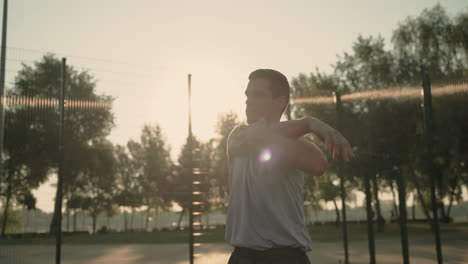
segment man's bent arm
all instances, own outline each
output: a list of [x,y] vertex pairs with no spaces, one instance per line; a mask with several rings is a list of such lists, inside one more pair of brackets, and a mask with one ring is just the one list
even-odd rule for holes
[[289,138],[296,139],[306,134],[311,133],[315,134],[325,145],[327,150],[331,155],[334,160],[342,159],[348,161],[355,156],[354,155],[349,142],[338,131],[327,124],[314,117],[306,117],[301,119],[280,122],[272,125],[272,130],[277,133]]
[[[259,133],[252,134],[244,133],[251,129],[257,129],[263,127],[263,125],[251,126],[240,125],[233,129],[228,138],[228,147],[227,152],[229,165],[231,167],[234,156],[243,154],[248,151],[254,151],[260,155],[261,151],[267,149],[271,152],[271,160],[267,162],[280,164],[282,166],[296,168],[314,175],[321,175],[326,171],[328,164],[326,157],[320,149],[314,144],[301,140],[288,138],[280,133],[277,129],[268,128]],[[299,122],[294,122],[288,121],[288,125],[282,127],[291,133],[302,130],[303,121],[295,120]]]
[[304,117],[304,118],[293,120],[284,121],[273,125],[276,132],[286,137],[296,139],[301,137],[307,134],[312,133],[316,135],[323,140],[323,137],[321,127],[324,123],[318,119],[313,117]]
[[285,137],[281,135],[272,135],[266,137],[263,141],[259,143],[258,147],[261,153],[267,149],[270,153],[270,160],[268,161],[281,166],[298,169],[313,175],[322,175],[328,168],[328,161],[323,153],[315,144],[302,140],[296,140]]

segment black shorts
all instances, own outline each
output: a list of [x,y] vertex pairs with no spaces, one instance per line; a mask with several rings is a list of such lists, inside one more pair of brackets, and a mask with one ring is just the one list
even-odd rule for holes
[[310,261],[305,252],[300,249],[296,248],[277,248],[269,249],[264,251],[260,251],[247,248],[234,247],[235,248],[230,257],[228,264],[310,264]]

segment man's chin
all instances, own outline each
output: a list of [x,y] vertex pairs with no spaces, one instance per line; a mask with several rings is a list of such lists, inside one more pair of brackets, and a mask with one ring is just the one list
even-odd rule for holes
[[256,118],[251,118],[247,117],[247,124],[250,125],[255,123],[258,119]]

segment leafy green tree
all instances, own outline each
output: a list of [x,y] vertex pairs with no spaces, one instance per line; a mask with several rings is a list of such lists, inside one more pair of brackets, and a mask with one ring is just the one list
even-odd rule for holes
[[85,199],[81,196],[74,194],[66,201],[66,207],[68,212],[73,211],[73,232],[76,232],[77,230],[76,219],[77,221],[77,214],[82,207],[83,199]]
[[137,180],[137,164],[130,154],[126,147],[117,145],[115,149],[115,154],[117,162],[116,179],[116,193],[114,199],[118,206],[123,207],[124,219],[124,230],[127,231],[128,229],[128,213],[127,209],[135,210],[133,209],[141,206],[141,195],[140,188],[139,184]]
[[[201,142],[193,135],[192,146],[192,153],[190,156],[189,137],[183,146],[178,159],[178,164],[175,171],[174,177],[172,181],[173,195],[173,199],[182,209],[177,226],[180,229],[181,222],[184,214],[188,211],[192,199],[201,203],[194,208],[206,212],[212,208],[210,202],[215,196],[212,186],[215,183],[210,180],[214,179],[213,174],[213,164],[212,157],[213,149],[212,142],[204,143]],[[195,196],[190,192],[191,188],[192,180],[196,181],[200,181],[201,185],[195,185],[192,187],[194,191],[198,191],[201,193]],[[192,176],[191,167],[198,169],[200,173]]]
[[[223,210],[227,209],[228,181],[228,173],[227,146],[227,140],[230,133],[240,122],[237,114],[230,112],[219,115],[217,126],[217,137],[214,141],[214,148],[211,152],[213,157],[212,158],[214,164],[212,165],[213,169],[212,175],[213,189],[213,198],[212,203],[213,207]],[[207,152],[206,156],[210,156]],[[210,150],[205,151],[210,152]]]
[[[50,53],[32,65],[23,65],[15,77],[14,86],[7,94],[12,97],[27,99],[34,98],[42,103],[33,105],[28,103],[8,108],[6,114],[5,145],[4,152],[6,169],[5,174],[0,176],[0,187],[8,202],[22,192],[36,188],[51,175],[57,172],[59,156],[58,147],[59,117],[58,107],[45,106],[44,102],[58,99],[60,93],[61,61]],[[82,104],[78,104],[72,108],[66,107],[64,132],[65,138],[64,175],[63,179],[64,197],[70,197],[79,179],[86,169],[87,158],[85,154],[91,141],[106,138],[113,126],[113,116],[110,108],[106,107],[88,109]],[[113,99],[109,96],[97,95],[95,91],[96,83],[92,75],[85,71],[78,71],[67,65],[66,72],[66,79],[67,85],[65,93],[68,99],[78,101],[89,100],[111,103]],[[58,224],[57,217],[60,212],[55,211],[51,226],[51,231]]]
[[393,50],[397,65],[397,77],[400,82],[415,83],[419,83],[423,71],[429,75],[432,80],[441,80],[449,78],[458,78],[463,76],[467,69],[466,58],[466,44],[462,41],[467,38],[467,34],[466,29],[462,28],[466,14],[461,14],[458,19],[459,24],[456,24],[447,14],[444,8],[439,3],[432,8],[426,9],[417,17],[409,17],[397,27],[392,36]]
[[111,206],[114,195],[116,183],[116,163],[113,146],[109,141],[94,141],[87,155],[88,161],[85,167],[86,171],[81,175],[80,180],[79,191],[84,195],[85,199],[86,209],[92,218],[92,228],[94,234],[96,231],[96,226],[97,218],[101,213],[105,212],[108,207]]
[[339,185],[335,185],[331,179],[330,174],[327,174],[327,177],[320,181],[319,186],[320,198],[326,202],[333,202],[336,214],[336,222],[337,226],[339,225],[340,221],[340,214],[338,206],[336,200],[341,198],[340,197],[340,189]]
[[142,197],[141,205],[146,206],[146,230],[148,227],[151,211],[163,210],[168,209],[171,205],[171,193],[167,190],[173,173],[174,165],[170,157],[170,149],[166,144],[160,126],[151,126],[145,125],[142,131],[140,142],[130,141],[128,144],[129,151],[136,167],[137,183]]

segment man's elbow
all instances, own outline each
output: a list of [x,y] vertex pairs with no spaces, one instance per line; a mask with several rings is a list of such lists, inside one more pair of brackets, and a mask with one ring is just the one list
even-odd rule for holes
[[[324,174],[328,169],[328,162],[327,158],[324,154],[318,147],[311,143],[306,142],[304,146],[305,146],[305,152],[299,156],[303,159],[302,162],[306,167],[308,167],[306,172],[307,172],[315,176],[320,176]],[[312,163],[311,161],[312,158]]]
[[316,172],[316,175],[319,176],[323,175],[328,169],[328,162],[326,158],[327,157],[323,157],[319,160]]
[[328,167],[328,162],[326,158],[324,157],[320,157],[315,160],[315,162],[311,162],[309,161],[303,165],[300,169],[309,174],[313,176],[321,176],[327,171]]

